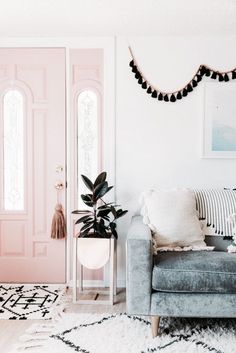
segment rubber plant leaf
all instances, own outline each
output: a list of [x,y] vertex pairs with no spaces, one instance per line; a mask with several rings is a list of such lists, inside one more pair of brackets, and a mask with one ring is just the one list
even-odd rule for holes
[[94,186],[92,182],[89,178],[84,175],[81,175],[82,179],[84,183],[87,187],[89,190],[93,192],[94,188]]
[[99,174],[96,179],[94,183],[94,187],[95,189],[97,185],[105,181],[106,179],[107,173],[105,172],[103,172]]

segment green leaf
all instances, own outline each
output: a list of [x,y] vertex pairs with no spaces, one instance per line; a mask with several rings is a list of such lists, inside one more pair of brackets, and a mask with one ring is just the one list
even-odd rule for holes
[[116,229],[116,223],[112,222],[110,224],[110,228],[112,233],[116,239],[118,239],[118,235]]
[[110,221],[110,220],[109,216],[103,216],[102,218],[108,221]]
[[121,210],[117,210],[117,215],[116,219],[117,219],[125,215],[128,211],[129,210],[123,210],[119,209]]
[[105,209],[107,210],[99,210],[99,212],[97,214],[98,217],[102,217],[106,216],[110,213],[110,209]]
[[98,199],[105,195],[108,189],[108,183],[106,181],[102,182],[103,183],[97,185],[94,191],[95,200],[96,199]]
[[90,230],[93,226],[92,224],[85,224],[80,230],[80,232],[82,232],[86,230]]
[[94,188],[97,188],[95,187],[106,180],[107,173],[105,172],[103,172],[99,174],[96,179],[94,183]]
[[117,213],[115,207],[111,206],[111,211],[115,219],[117,218]]
[[91,194],[82,194],[81,197],[83,201],[92,201],[92,199],[93,195]]
[[115,229],[117,226],[118,225],[114,222],[112,222],[109,224],[110,228],[111,228]]
[[87,223],[94,220],[93,219],[91,216],[85,216],[80,218],[74,223],[77,224],[83,223]]
[[79,237],[87,237],[89,233],[90,229],[83,231],[79,233]]
[[87,210],[83,211],[79,210],[75,210],[70,213],[75,214],[91,214],[91,211]]
[[87,194],[85,195],[81,195],[81,198],[86,205],[90,207],[93,207],[94,203],[92,200],[92,194]]
[[[98,209],[108,208],[109,206],[109,209],[112,204],[114,207],[114,202],[109,202],[111,203],[105,203],[105,204],[98,207]],[[116,206],[118,206],[117,204]]]
[[114,186],[109,186],[107,190],[107,193],[111,190]]
[[83,175],[81,175],[81,177],[84,183],[87,187],[89,190],[93,192],[94,188],[94,186],[91,180],[87,177]]

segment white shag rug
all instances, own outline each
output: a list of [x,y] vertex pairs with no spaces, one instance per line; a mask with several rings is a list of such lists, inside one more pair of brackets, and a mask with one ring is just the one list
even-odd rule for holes
[[30,353],[71,353],[75,352],[88,353],[153,353],[157,352],[170,353],[236,353],[236,320],[230,319],[216,319],[212,320],[202,319],[184,319],[162,318],[161,323],[161,335],[153,339],[151,335],[151,328],[150,323],[147,318],[132,316],[125,314],[63,314],[60,320],[54,324],[49,324],[33,325],[24,336],[21,337],[21,341],[15,349],[9,353],[25,352]]
[[58,285],[14,285],[2,284],[0,287],[0,319],[18,320],[37,319],[52,319],[58,312],[63,310],[65,306],[65,297],[64,295],[66,290],[65,286],[60,288]]

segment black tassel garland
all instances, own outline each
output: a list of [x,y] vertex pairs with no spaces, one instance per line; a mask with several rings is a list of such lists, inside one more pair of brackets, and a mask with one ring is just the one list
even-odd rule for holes
[[162,101],[163,99],[163,97],[162,93],[159,93],[158,98],[159,101]]
[[[215,71],[208,67],[204,65],[200,65],[197,71],[190,82],[180,90],[172,93],[164,93],[159,91],[149,84],[143,76],[138,67],[135,60],[132,55],[132,60],[128,63],[134,75],[137,80],[139,85],[141,85],[142,89],[145,89],[147,93],[151,95],[152,98],[156,98],[160,101],[171,102],[176,102],[176,100],[180,100],[185,97],[197,87],[199,83],[203,78],[204,76],[209,77],[220,82],[227,82],[232,79],[236,79],[236,67],[232,71],[224,72]],[[129,47],[131,54],[133,53]]]
[[224,77],[224,81],[227,82],[229,81],[229,78],[227,74],[225,74]]
[[143,82],[143,80],[141,76],[138,80],[138,84],[142,84]]
[[211,76],[212,79],[216,79],[217,78],[217,74],[214,70]]
[[176,97],[178,100],[182,99],[182,97],[181,92],[178,92]]
[[193,90],[192,86],[190,85],[192,84],[188,84],[187,86],[187,90],[188,92],[192,92]]
[[143,89],[147,89],[147,85],[146,81],[142,83],[142,87]]
[[175,102],[176,100],[176,98],[173,93],[170,98],[171,103],[172,102]]
[[187,90],[184,88],[182,94],[183,97],[186,97],[188,94]]
[[168,102],[169,100],[169,98],[167,94],[164,96],[164,101]]
[[153,98],[157,98],[157,92],[158,91],[154,90],[151,95]]
[[132,67],[134,66],[134,60],[132,60],[131,62],[130,60],[129,66]]

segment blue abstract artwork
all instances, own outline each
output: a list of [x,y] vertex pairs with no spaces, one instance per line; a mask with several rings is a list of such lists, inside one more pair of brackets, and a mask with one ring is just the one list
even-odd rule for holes
[[[232,126],[222,124],[216,121],[213,121],[212,132],[212,150],[215,151],[236,151],[236,129]],[[236,116],[235,119],[236,121]]]
[[213,84],[206,84],[205,93],[205,101],[204,146],[204,157],[236,158],[236,83],[215,83]]

